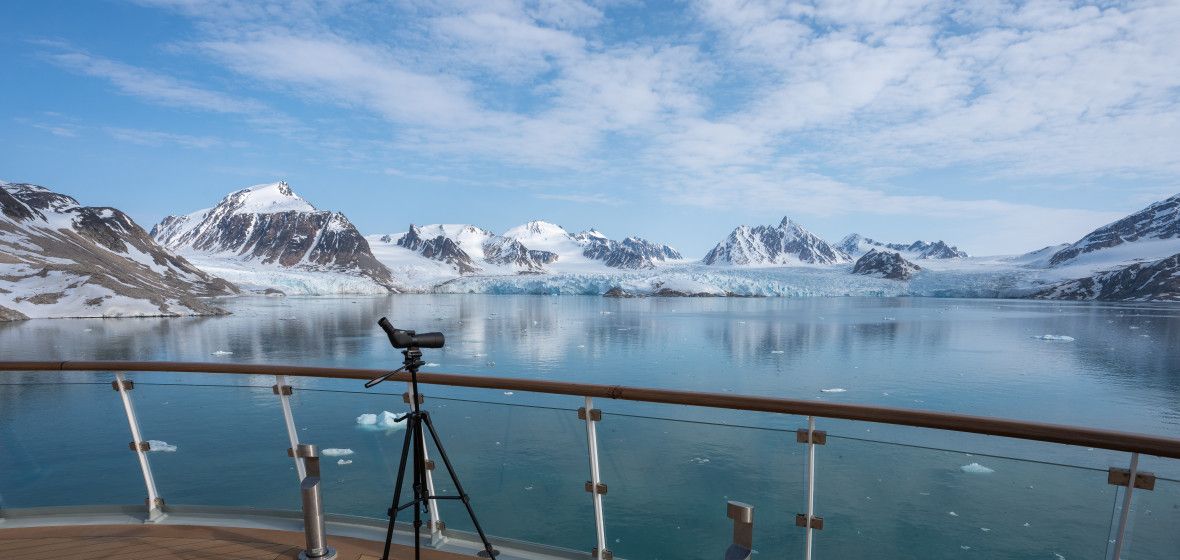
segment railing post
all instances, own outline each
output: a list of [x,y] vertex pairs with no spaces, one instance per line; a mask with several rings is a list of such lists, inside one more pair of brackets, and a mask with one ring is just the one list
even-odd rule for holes
[[815,429],[815,416],[808,416],[808,428],[797,430],[797,442],[807,444],[806,477],[806,496],[807,502],[806,513],[796,514],[796,526],[806,528],[805,549],[805,560],[812,560],[814,530],[823,530],[824,522],[823,518],[815,515],[814,506],[815,482],[815,446],[826,444],[826,432]]
[[[445,538],[442,532],[446,525],[441,521],[436,499],[428,504],[429,519],[427,523],[432,546],[438,546],[445,542]],[[425,437],[420,443],[422,447],[422,454],[426,467],[425,475],[426,479],[426,490],[428,496],[436,496],[433,478],[434,462],[429,459]],[[407,390],[403,399],[412,411],[411,399],[414,388],[412,383],[407,383]],[[420,393],[417,397],[419,405],[424,402],[424,398]]]
[[301,492],[306,548],[298,554],[299,560],[331,560],[336,557],[336,551],[326,544],[326,533],[321,492],[320,461],[318,449],[314,444],[299,444],[291,454],[296,460],[304,463],[304,469],[307,475],[301,482]]
[[613,558],[613,554],[606,546],[605,526],[604,521],[602,498],[607,491],[607,486],[601,482],[596,431],[595,423],[601,420],[601,411],[594,409],[592,397],[585,397],[585,407],[579,410],[579,418],[585,420],[591,480],[586,482],[585,489],[592,494],[595,518],[597,545],[592,552],[592,558],[607,560]]
[[1114,545],[1110,560],[1121,560],[1121,556],[1126,540],[1126,531],[1131,511],[1133,490],[1137,488],[1149,491],[1154,489],[1156,477],[1153,473],[1139,471],[1139,452],[1134,452],[1131,456],[1130,466],[1128,470],[1110,468],[1108,475],[1108,483],[1125,487],[1120,515],[1114,540]]
[[[286,383],[286,379],[284,375],[276,375],[276,385],[272,386],[272,391],[279,397],[290,444],[290,449],[298,449],[299,445],[298,435],[294,421],[289,398],[293,391],[292,387]],[[299,457],[293,457],[298,479],[302,482],[307,475],[304,463]]]
[[128,421],[131,434],[133,440],[128,447],[136,453],[145,482],[147,494],[148,521],[155,521],[163,515],[164,502],[158,492],[147,453],[151,445],[143,438],[129,391],[135,387],[133,381],[127,380],[124,373],[116,372],[116,380],[112,383],[113,389],[119,393]]
[[732,544],[726,549],[725,560],[750,560],[752,556],[753,507],[745,503],[734,501],[727,501],[727,516],[733,520],[733,537]]

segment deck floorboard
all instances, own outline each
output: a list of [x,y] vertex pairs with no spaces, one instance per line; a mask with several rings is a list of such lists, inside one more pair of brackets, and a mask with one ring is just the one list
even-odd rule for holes
[[[303,544],[303,534],[271,530],[197,526],[147,525],[90,525],[0,529],[0,549],[7,555],[25,560],[76,560],[115,559],[157,560],[296,560]],[[328,543],[338,550],[337,560],[372,560],[381,558],[383,545],[372,541],[332,536]],[[451,560],[472,558],[456,554],[423,549],[423,560]],[[412,548],[395,545],[392,557],[399,560],[413,558]]]

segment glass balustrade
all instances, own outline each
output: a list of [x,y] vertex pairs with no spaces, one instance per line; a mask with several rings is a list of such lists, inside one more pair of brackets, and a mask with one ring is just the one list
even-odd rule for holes
[[[1002,438],[990,439],[986,454],[912,444],[903,437],[916,429],[872,430],[877,424],[817,420],[817,430],[832,429],[815,449],[814,513],[824,524],[813,532],[813,558],[933,559],[954,557],[1099,559],[1112,557],[1126,489],[1108,484],[1105,465],[1126,468],[1131,455],[1017,441],[1020,459],[995,452]],[[601,481],[605,544],[617,558],[720,558],[731,541],[733,524],[726,516],[726,500],[745,502],[754,508],[753,547],[759,557],[806,558],[806,529],[796,525],[796,515],[807,512],[807,443],[800,443],[795,430],[807,427],[807,417],[762,414],[755,425],[735,425],[743,416],[719,410],[594,399],[602,418],[592,415]],[[485,531],[490,535],[589,553],[597,543],[586,420],[578,418],[583,398],[484,391],[489,399],[464,399],[424,385],[425,405]],[[300,508],[297,463],[285,453],[291,444],[282,398],[271,389],[275,377],[242,378],[255,386],[159,383],[151,374],[135,374],[130,398],[144,439],[152,442],[146,455],[160,496],[171,506],[195,505],[262,510],[296,510]],[[108,382],[0,384],[0,511],[51,506],[141,506],[147,493],[121,397]],[[386,520],[406,424],[382,422],[407,412],[401,385],[390,383],[379,393],[297,387],[288,398],[295,437],[321,448],[325,512]],[[1121,559],[1168,558],[1180,549],[1180,483],[1165,470],[1152,490],[1135,489],[1128,514]],[[436,513],[448,529],[474,530],[460,502],[443,502]],[[437,495],[457,495],[434,444],[427,448]],[[1045,447],[1045,462],[1028,459],[1033,446]],[[411,497],[407,482],[403,502]]]

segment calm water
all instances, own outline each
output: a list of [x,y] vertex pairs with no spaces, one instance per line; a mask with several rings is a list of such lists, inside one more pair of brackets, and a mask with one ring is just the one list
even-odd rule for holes
[[[1180,307],[918,299],[650,299],[473,295],[370,298],[264,298],[230,301],[233,317],[217,318],[32,321],[0,326],[2,359],[122,359],[258,362],[393,368],[400,360],[374,322],[386,314],[400,327],[446,332],[448,347],[427,353],[428,370],[791,397],[961,412],[1179,436],[1180,427]],[[1117,495],[1105,481],[1105,468],[1128,463],[1127,454],[821,419],[832,439],[818,450],[817,513],[825,517],[826,529],[817,534],[817,558],[1104,558]],[[607,415],[599,427],[609,545],[622,558],[717,558],[729,541],[724,499],[743,500],[756,506],[756,547],[764,557],[798,557],[803,533],[793,526],[794,513],[804,511],[803,446],[794,443],[793,429],[806,425],[804,418],[600,401]],[[496,534],[589,551],[594,544],[583,428],[572,411],[582,404],[577,398],[427,387],[428,405],[487,529]],[[271,378],[134,374],[136,406],[147,437],[179,446],[176,452],[151,454],[161,492],[169,503],[296,509],[299,497]],[[136,502],[144,495],[118,399],[100,375],[6,374],[0,387],[0,507]],[[347,466],[326,460],[326,507],[333,512],[379,517],[386,507],[403,432],[360,429],[354,417],[365,412],[401,411],[400,385],[369,393],[357,382],[305,382],[293,399],[301,440],[354,451]],[[1158,558],[1180,550],[1180,483],[1162,479],[1154,492],[1136,493],[1131,558]],[[1145,460],[1145,469],[1180,479],[1177,462]],[[460,510],[442,510],[450,527],[467,527]],[[974,475],[959,468],[974,462],[995,472]],[[1033,338],[1042,335],[1069,335],[1071,342]]]

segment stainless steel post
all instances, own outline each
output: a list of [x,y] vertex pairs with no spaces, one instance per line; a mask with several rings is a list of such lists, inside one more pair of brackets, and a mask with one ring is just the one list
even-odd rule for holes
[[606,540],[602,498],[607,487],[601,482],[595,421],[601,417],[600,413],[596,415],[591,397],[585,397],[584,415],[585,419],[591,480],[587,483],[587,490],[592,493],[595,518],[597,545],[593,553],[593,557],[603,560],[608,560],[614,556],[606,546]]
[[1115,539],[1112,560],[1120,560],[1122,551],[1124,545],[1126,528],[1128,523],[1130,511],[1132,504],[1132,494],[1135,487],[1136,478],[1138,474],[1138,469],[1139,453],[1132,453],[1129,474],[1128,482],[1126,486]]
[[805,560],[812,560],[814,527],[813,529],[814,509],[815,475],[815,416],[808,416],[808,438],[807,477],[807,520],[805,554]]
[[113,384],[115,390],[119,393],[129,424],[130,431],[132,436],[131,449],[135,451],[145,482],[147,494],[148,521],[155,521],[163,515],[162,507],[164,503],[158,492],[148,457],[147,452],[150,448],[148,441],[143,438],[129,391],[134,387],[133,382],[127,380],[124,373],[116,372],[116,380]]
[[301,491],[306,547],[299,555],[299,560],[333,560],[336,556],[336,552],[326,544],[326,534],[321,493],[320,460],[317,446],[309,444],[299,444],[293,453],[297,460],[303,460],[307,475],[301,482]]
[[753,507],[745,503],[734,501],[727,501],[727,517],[733,520],[733,541],[726,551],[724,560],[749,560],[752,556]]
[[[298,435],[293,418],[292,409],[289,400],[292,390],[291,386],[286,384],[286,379],[284,375],[276,375],[276,384],[273,388],[274,393],[279,397],[291,449],[298,449],[299,445]],[[298,457],[293,458],[295,464],[298,480],[302,481],[307,475],[303,461]]]

